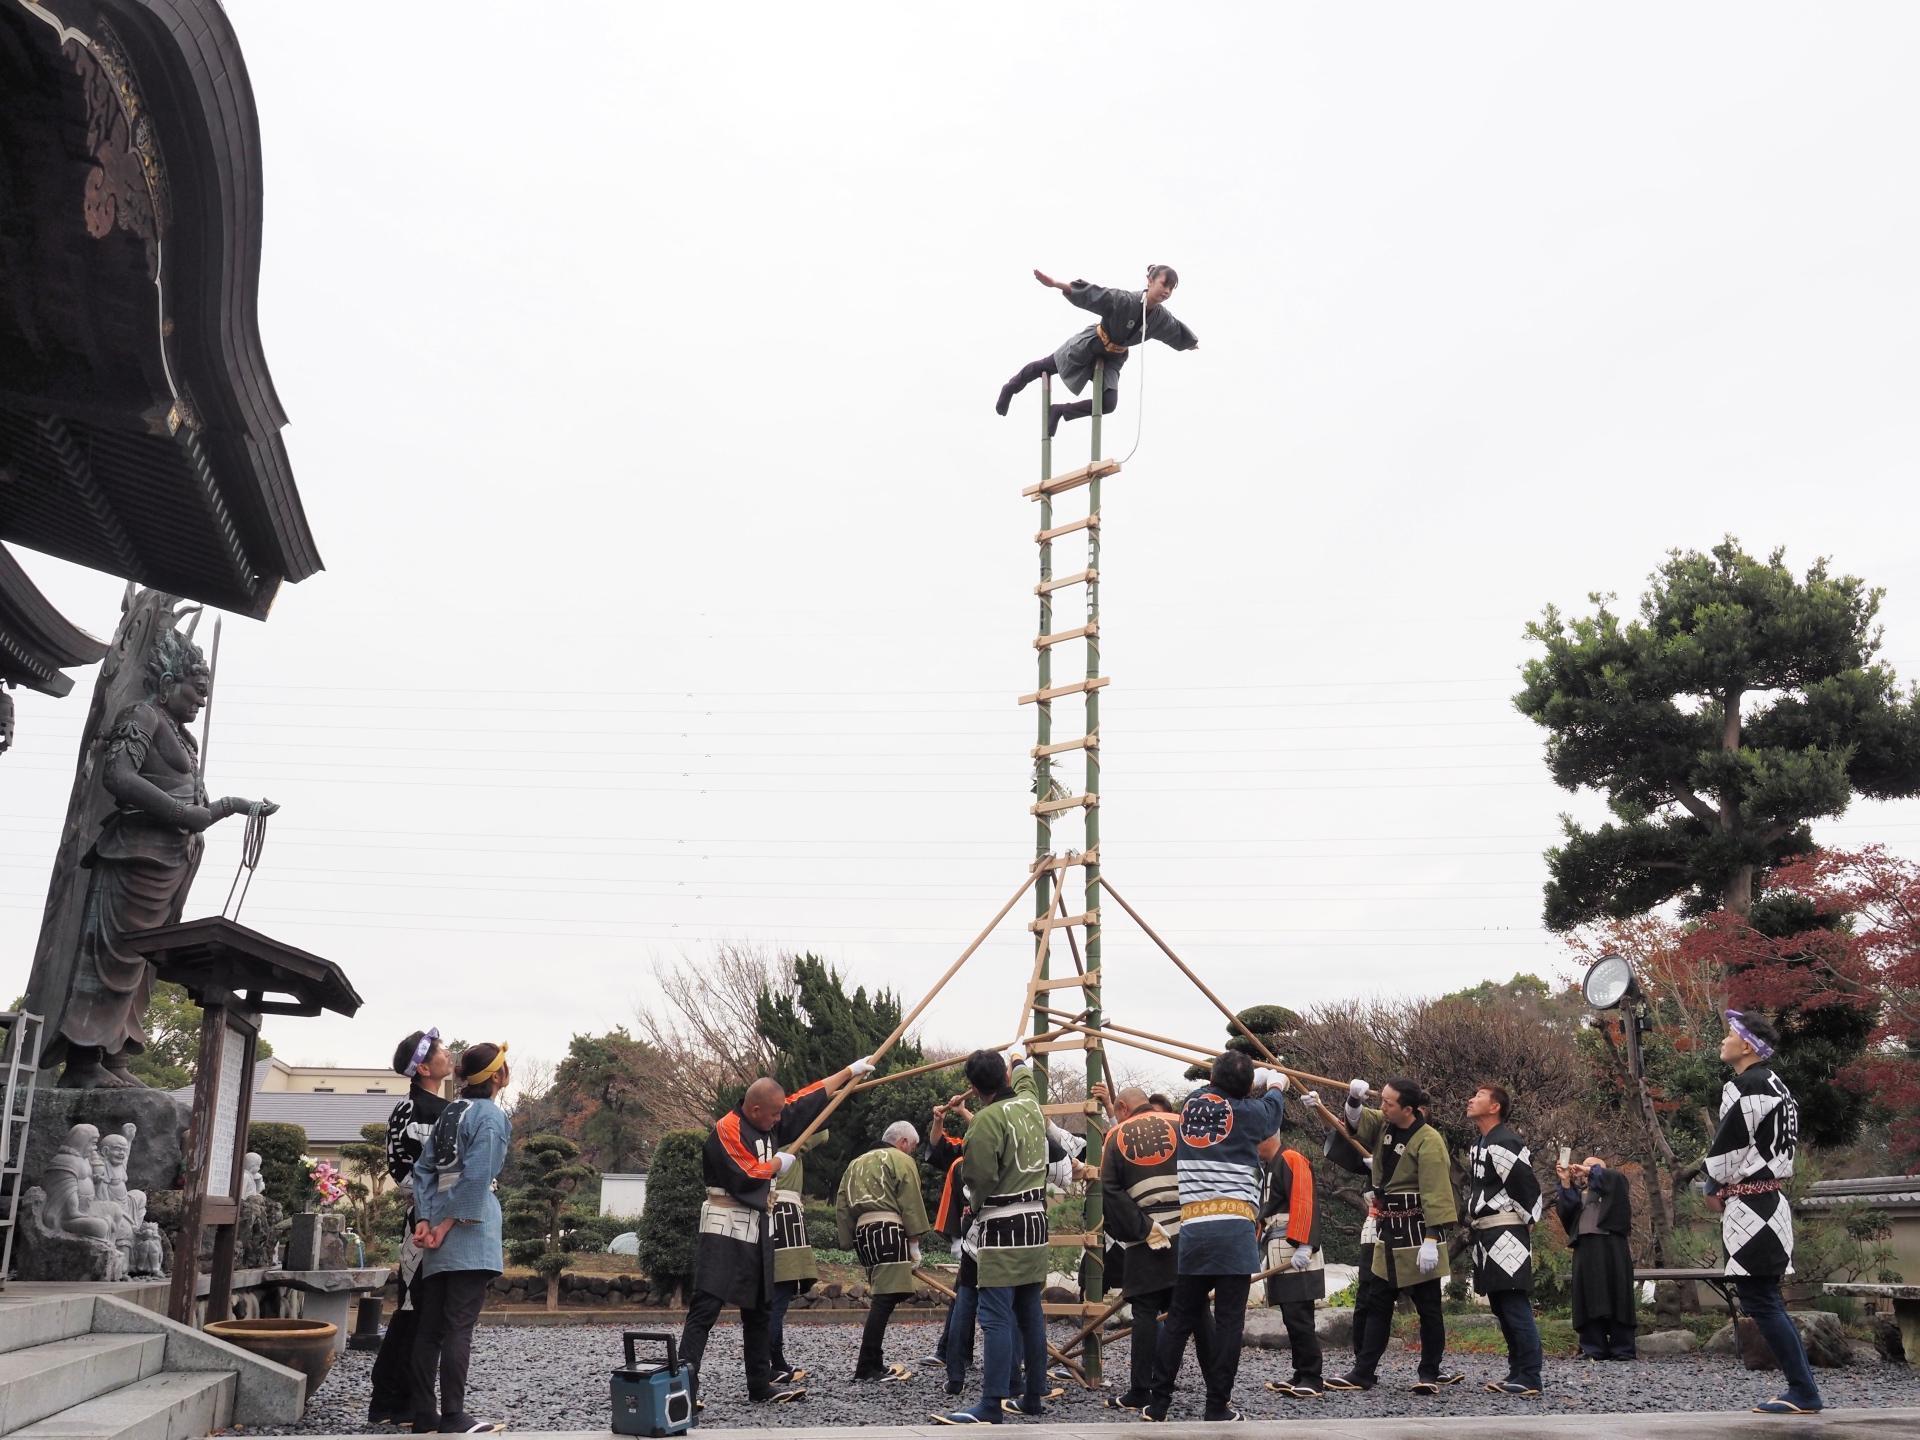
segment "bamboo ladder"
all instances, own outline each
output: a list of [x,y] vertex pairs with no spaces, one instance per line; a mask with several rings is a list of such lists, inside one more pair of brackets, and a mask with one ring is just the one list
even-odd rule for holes
[[[1038,549],[1037,687],[1018,701],[1036,707],[1032,814],[1035,820],[1033,964],[1022,1007],[1035,1037],[1045,1037],[1056,1025],[1054,991],[1081,989],[1086,1032],[1032,1040],[1046,1115],[1082,1114],[1088,1118],[1086,1164],[1099,1165],[1103,1138],[1094,1123],[1095,1103],[1048,1103],[1048,1054],[1076,1049],[1084,1052],[1088,1090],[1105,1078],[1101,1028],[1100,816],[1100,693],[1110,680],[1100,674],[1099,582],[1102,480],[1119,472],[1120,463],[1100,458],[1105,362],[1097,360],[1092,382],[1090,463],[1057,476],[1052,473],[1051,376],[1043,377],[1041,393],[1040,477],[1022,493],[1039,505],[1039,525],[1033,537]],[[1079,1245],[1085,1249],[1081,1303],[1045,1306],[1047,1313],[1081,1320],[1105,1311],[1101,1187],[1087,1187],[1082,1234],[1053,1236],[1055,1245]],[[1054,740],[1053,703],[1078,697],[1085,711],[1080,735]],[[1084,648],[1084,673],[1077,679],[1055,684],[1053,650],[1078,640]],[[1076,535],[1084,536],[1085,564],[1077,572],[1055,575],[1055,543]],[[1084,783],[1080,794],[1072,794],[1055,777],[1055,758],[1078,750],[1084,755]],[[1082,624],[1057,630],[1056,597],[1077,589],[1085,596]],[[1087,509],[1081,516],[1056,524],[1055,497],[1084,489]],[[1063,933],[1074,959],[1074,974],[1053,976],[1052,938]],[[1101,1381],[1101,1355],[1098,1333],[1087,1336],[1083,1363],[1091,1384]],[[1080,910],[1067,914],[1066,891],[1076,868],[1083,879]],[[1078,817],[1082,827],[1079,847],[1065,849],[1063,831]]]

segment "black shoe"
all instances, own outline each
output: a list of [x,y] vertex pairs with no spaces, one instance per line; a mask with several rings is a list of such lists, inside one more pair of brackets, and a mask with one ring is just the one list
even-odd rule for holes
[[1283,1385],[1277,1382],[1269,1382],[1269,1388],[1299,1399],[1323,1399],[1325,1392],[1321,1381],[1317,1379],[1296,1379],[1290,1383]]
[[1054,437],[1062,419],[1062,407],[1054,404],[1049,411],[1048,434],[1049,439]]
[[783,1388],[777,1388],[764,1395],[748,1397],[751,1402],[757,1404],[788,1404],[803,1400],[808,1396],[804,1387],[791,1386]]
[[1147,1400],[1130,1389],[1121,1395],[1107,1397],[1104,1403],[1106,1408],[1137,1413],[1145,1406]]
[[1008,414],[1011,400],[1015,392],[1015,386],[1011,380],[1001,388],[995,406],[996,414],[1004,417]]
[[1324,1388],[1328,1390],[1347,1392],[1361,1392],[1370,1391],[1376,1383],[1372,1378],[1361,1378],[1350,1374],[1343,1376],[1327,1377],[1324,1381]]
[[376,1425],[412,1426],[412,1417],[399,1412],[378,1411],[369,1409],[366,1423]]
[[1001,1409],[1004,1414],[1038,1417],[1051,1413],[1051,1407],[1043,1403],[1036,1409],[1028,1409],[1023,1402],[1016,1401],[1011,1398],[1004,1398],[1001,1402]]
[[1142,1420],[1151,1423],[1166,1423],[1168,1416],[1168,1407],[1149,1404],[1141,1409],[1139,1413]]
[[1209,1410],[1203,1414],[1203,1420],[1209,1422],[1232,1422],[1239,1421],[1245,1418],[1240,1410],[1231,1405],[1219,1411]]
[[945,1385],[945,1393],[951,1397],[959,1397],[964,1391],[964,1385],[950,1382]]
[[451,1434],[494,1434],[506,1430],[505,1422],[483,1421],[463,1412],[455,1415],[442,1417],[438,1424],[438,1433]]
[[1537,1388],[1518,1381],[1509,1380],[1496,1383],[1489,1383],[1485,1388],[1490,1393],[1526,1398],[1539,1396],[1541,1391]]

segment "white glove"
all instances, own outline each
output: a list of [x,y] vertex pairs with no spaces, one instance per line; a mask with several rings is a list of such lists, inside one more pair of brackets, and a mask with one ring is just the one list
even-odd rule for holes
[[1086,1144],[1084,1137],[1074,1135],[1067,1131],[1056,1122],[1049,1119],[1046,1126],[1048,1138],[1065,1150],[1070,1158],[1076,1159],[1085,1152]]
[[909,1254],[910,1262],[917,1265],[922,1261],[922,1249],[921,1242],[916,1239],[909,1242]]
[[847,1067],[854,1079],[860,1079],[872,1073],[876,1067],[874,1061],[870,1058],[862,1057],[851,1062]]
[[1254,1079],[1256,1087],[1267,1092],[1284,1094],[1288,1086],[1288,1079],[1284,1073],[1268,1068],[1256,1068]]
[[1417,1261],[1418,1267],[1422,1274],[1431,1274],[1439,1267],[1439,1259],[1436,1241],[1432,1237],[1424,1240],[1418,1252]]
[[1291,1268],[1296,1271],[1303,1271],[1309,1268],[1312,1262],[1312,1247],[1303,1245],[1295,1248],[1290,1261]]
[[778,1166],[778,1177],[784,1177],[796,1162],[796,1158],[793,1154],[786,1152],[777,1152],[774,1158]]
[[1156,1220],[1151,1225],[1148,1235],[1144,1243],[1151,1250],[1164,1250],[1170,1248],[1173,1240]]
[[1025,1063],[1027,1059],[1027,1053],[1022,1045],[1017,1044],[1010,1047],[1006,1052],[1006,1060],[1010,1068]]
[[1316,1090],[1308,1090],[1302,1094],[1301,1099],[1304,1104],[1315,1109],[1323,1108],[1321,1098]]
[[1351,1080],[1348,1089],[1349,1105],[1358,1105],[1364,1102],[1371,1088],[1368,1082],[1363,1079],[1357,1078]]

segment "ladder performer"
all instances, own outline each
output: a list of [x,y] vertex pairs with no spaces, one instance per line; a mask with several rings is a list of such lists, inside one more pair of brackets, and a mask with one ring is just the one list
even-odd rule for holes
[[[1032,273],[1041,284],[1061,291],[1071,303],[1098,316],[1096,323],[1070,337],[1053,353],[1027,364],[1002,387],[995,408],[1000,415],[1007,415],[1012,397],[1043,375],[1058,375],[1071,394],[1079,395],[1092,379],[1096,361],[1105,360],[1102,415],[1112,415],[1118,404],[1117,377],[1131,346],[1155,339],[1177,350],[1197,349],[1198,341],[1192,330],[1164,307],[1180,280],[1172,266],[1157,264],[1148,266],[1145,289],[1137,292],[1094,285],[1082,280],[1059,282],[1037,269]],[[1053,405],[1049,417],[1049,435],[1063,419],[1084,418],[1092,413],[1091,399]]]

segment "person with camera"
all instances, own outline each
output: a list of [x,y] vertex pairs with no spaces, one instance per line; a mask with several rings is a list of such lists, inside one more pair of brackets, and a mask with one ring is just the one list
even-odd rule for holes
[[1596,1155],[1579,1162],[1555,1166],[1559,1184],[1554,1206],[1574,1253],[1572,1281],[1572,1319],[1583,1355],[1591,1361],[1623,1361],[1636,1359],[1637,1312],[1630,1243],[1632,1220],[1630,1185],[1625,1174],[1608,1166]]

